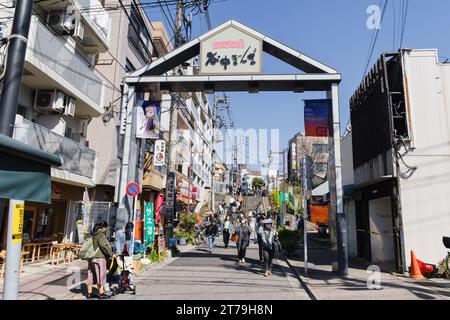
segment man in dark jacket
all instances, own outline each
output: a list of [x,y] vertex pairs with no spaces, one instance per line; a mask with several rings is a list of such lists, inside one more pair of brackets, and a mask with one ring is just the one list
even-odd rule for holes
[[212,253],[212,251],[214,243],[215,238],[218,232],[218,228],[216,224],[215,223],[214,219],[210,219],[209,224],[206,228],[205,232],[207,237],[208,237],[208,243],[209,253]]

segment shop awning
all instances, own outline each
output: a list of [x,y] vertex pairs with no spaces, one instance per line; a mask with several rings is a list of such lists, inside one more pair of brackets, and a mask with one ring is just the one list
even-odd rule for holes
[[50,172],[51,166],[59,167],[62,163],[60,158],[54,155],[47,153],[4,135],[0,134],[0,198],[21,200],[45,203],[51,203],[51,179]]

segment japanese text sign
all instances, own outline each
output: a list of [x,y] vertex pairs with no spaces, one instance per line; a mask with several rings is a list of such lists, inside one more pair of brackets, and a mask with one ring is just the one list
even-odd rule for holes
[[257,74],[262,72],[262,40],[253,36],[234,26],[231,26],[202,41],[200,47],[200,60],[201,66],[199,71],[203,74]]

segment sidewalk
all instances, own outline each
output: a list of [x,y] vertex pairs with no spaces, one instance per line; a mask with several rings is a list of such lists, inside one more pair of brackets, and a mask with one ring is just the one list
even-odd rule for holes
[[[24,265],[23,271],[20,277],[19,300],[85,300],[85,284],[87,277],[87,261],[77,260],[72,263],[67,263],[52,267],[49,261],[38,263]],[[153,268],[159,265],[168,263],[175,258],[169,258],[157,263],[152,263],[144,267],[138,272],[137,277],[143,272]],[[178,247],[181,252],[192,250],[193,246],[188,245],[183,247]],[[4,279],[0,281],[0,299],[3,299],[3,289]]]
[[301,281],[312,298],[319,300],[411,300],[422,299],[426,300],[435,299],[450,299],[450,281],[443,279],[435,279],[413,280],[404,276],[382,271],[380,275],[381,277],[381,289],[369,289],[367,283],[369,274],[366,269],[368,265],[359,259],[349,258],[349,275],[346,277],[341,277],[332,271],[332,262],[336,260],[335,254],[330,250],[324,241],[318,241],[317,235],[313,234],[309,234],[308,249],[308,275],[304,274],[304,262],[303,245],[294,257],[289,257],[288,264],[295,270]]

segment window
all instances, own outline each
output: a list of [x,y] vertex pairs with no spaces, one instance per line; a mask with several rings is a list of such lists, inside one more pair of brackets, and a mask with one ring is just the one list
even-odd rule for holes
[[136,70],[136,69],[129,59],[127,57],[125,65],[125,69],[127,73],[132,71]]
[[314,144],[313,147],[313,152],[316,153],[327,153],[328,151],[328,145],[326,144]]
[[319,163],[315,163],[314,166],[314,172],[315,174],[320,173],[326,172],[327,170],[327,163],[325,162],[321,162]]

